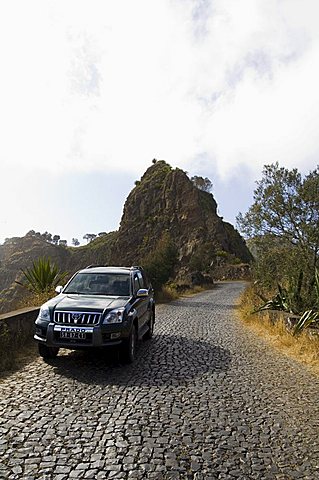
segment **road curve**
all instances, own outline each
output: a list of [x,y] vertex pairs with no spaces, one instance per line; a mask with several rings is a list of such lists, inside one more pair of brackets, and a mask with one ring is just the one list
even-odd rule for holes
[[319,479],[319,381],[302,366],[276,352],[242,326],[235,313],[237,299],[244,286],[243,282],[219,284],[216,289],[158,307],[154,339],[140,344],[137,361],[131,366],[120,365],[115,354],[94,355],[66,351],[49,365],[37,358],[21,370],[0,381],[0,479],[57,480],[84,478],[89,479],[250,479]]

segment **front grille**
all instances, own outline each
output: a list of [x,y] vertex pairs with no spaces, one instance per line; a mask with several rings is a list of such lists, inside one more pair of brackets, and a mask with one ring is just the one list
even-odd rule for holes
[[58,324],[77,325],[97,325],[99,322],[101,317],[101,313],[93,312],[76,312],[54,311],[54,322]]

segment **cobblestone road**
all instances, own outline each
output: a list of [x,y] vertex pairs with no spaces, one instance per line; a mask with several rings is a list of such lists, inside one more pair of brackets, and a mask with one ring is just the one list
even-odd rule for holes
[[273,351],[262,341],[243,329],[235,314],[236,297],[244,287],[244,283],[223,283],[214,290],[158,307],[155,338],[140,345],[137,361],[132,366],[122,366],[116,360],[116,355],[98,356],[66,351],[49,365],[38,358],[21,370],[2,380],[0,384],[0,479],[8,479],[157,479],[319,479],[319,381],[301,366]]

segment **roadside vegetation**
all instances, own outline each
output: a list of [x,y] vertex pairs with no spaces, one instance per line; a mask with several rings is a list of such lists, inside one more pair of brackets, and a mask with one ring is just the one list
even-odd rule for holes
[[156,300],[159,304],[163,303],[167,303],[182,297],[188,297],[207,290],[214,288],[212,284],[208,285],[199,286],[195,285],[195,286],[189,288],[185,288],[182,292],[178,290],[174,284],[167,283],[169,284],[163,286],[156,296]]
[[38,356],[38,351],[36,347],[35,342],[30,342],[26,344],[16,345],[12,343],[12,336],[9,340],[6,330],[2,328],[0,335],[0,382],[3,377],[11,374],[13,371],[18,370],[24,367],[32,360]]
[[[41,257],[32,263],[31,267],[25,269],[21,269],[22,277],[21,281],[15,281],[24,289],[26,293],[21,300],[19,308],[36,307],[44,303],[49,299],[56,295],[55,288],[58,284],[62,284],[67,276],[67,272],[61,272],[56,264],[48,258]],[[0,326],[0,372],[9,371],[20,368],[37,355],[37,350],[32,340],[33,333],[18,330],[14,336],[4,321]]]
[[[186,274],[184,278],[179,281],[171,280],[175,278],[175,269],[178,265],[178,250],[171,236],[167,230],[161,236],[154,250],[147,255],[142,259],[141,263],[150,280],[155,292],[155,298],[158,303],[165,303],[177,299],[178,297],[190,295],[201,292],[208,288],[212,288],[212,280],[210,274],[212,273],[211,258],[216,255],[213,246],[204,243],[193,256],[189,264],[189,268],[190,272],[194,272],[194,276],[197,277],[198,284],[191,278],[193,274]],[[207,283],[204,282],[207,277]]]
[[62,285],[68,274],[67,272],[61,272],[56,264],[52,262],[50,258],[41,257],[33,262],[31,267],[21,270],[23,277],[22,281],[15,281],[21,286],[28,291],[28,295],[22,299],[21,307],[37,306],[42,304],[55,295],[55,287],[58,285]]
[[178,256],[177,249],[169,233],[165,231],[158,242],[156,248],[145,257],[141,262],[151,282],[155,292],[160,292],[173,273],[178,260]]
[[240,318],[248,328],[268,342],[271,346],[297,361],[304,364],[314,373],[319,375],[319,334],[309,334],[309,330],[306,329],[298,335],[293,335],[293,330],[289,329],[284,316],[284,312],[279,311],[274,315],[272,311],[265,311],[257,313],[252,313],[255,307],[260,304],[260,298],[256,294],[253,284],[242,294],[239,309],[239,314]]
[[[289,170],[281,167],[276,163],[264,167],[262,179],[258,182],[254,195],[254,202],[245,215],[239,214],[237,221],[240,230],[246,236],[248,244],[255,258],[252,268],[252,284],[242,298],[240,311],[243,319],[256,329],[263,332],[284,350],[288,349],[295,356],[306,359],[306,363],[319,364],[319,265],[318,261],[319,251],[319,166],[303,178],[297,169]],[[298,315],[300,320],[295,321],[289,332],[283,319],[274,323],[269,320],[270,316],[259,312],[275,311]],[[278,313],[279,319],[284,317]]]

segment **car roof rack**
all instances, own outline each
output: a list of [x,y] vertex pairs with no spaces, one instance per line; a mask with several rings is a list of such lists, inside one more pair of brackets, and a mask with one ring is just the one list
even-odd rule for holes
[[[97,267],[101,267],[101,265],[98,265],[93,264],[86,266],[85,269],[96,268]],[[105,264],[104,266],[106,266]]]
[[[143,267],[134,265],[134,266],[129,267],[121,266],[114,267],[114,268],[125,269],[132,269],[130,270],[139,269],[143,269],[141,268]],[[85,269],[95,268],[102,267],[110,267],[110,265],[101,265],[91,264],[87,266],[86,265]]]

